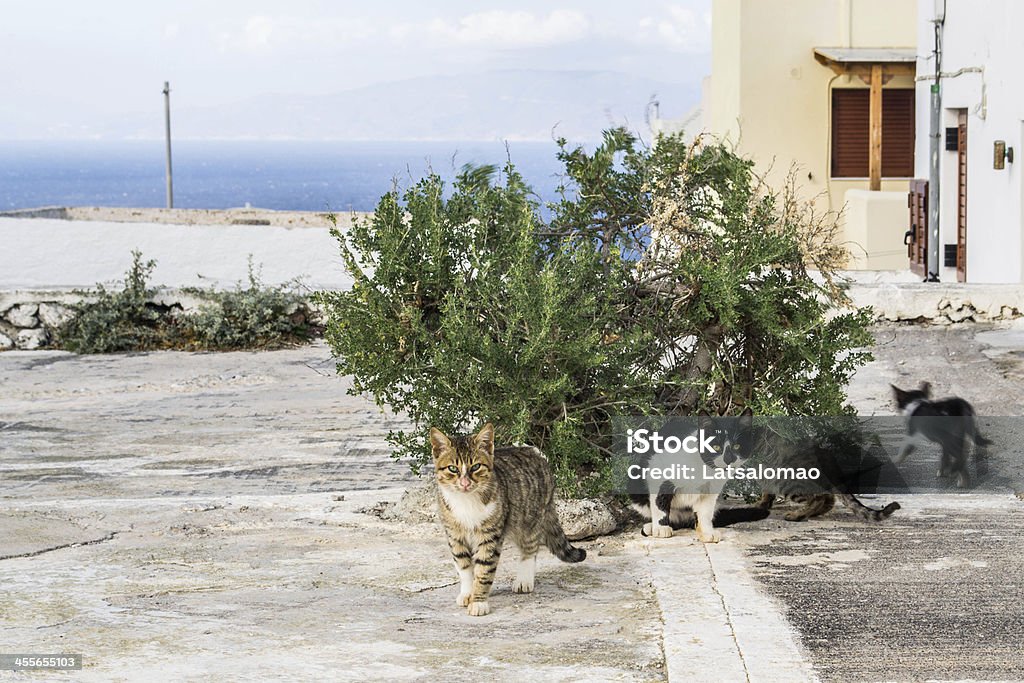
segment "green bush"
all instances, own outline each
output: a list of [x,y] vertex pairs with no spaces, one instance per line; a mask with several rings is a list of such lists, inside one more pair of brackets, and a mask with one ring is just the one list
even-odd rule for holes
[[838,312],[843,296],[834,276],[845,255],[835,244],[835,216],[819,216],[797,200],[791,184],[775,193],[758,181],[750,163],[721,144],[704,141],[690,146],[678,137],[662,137],[652,149],[643,149],[632,135],[620,129],[606,132],[603,143],[591,153],[560,143],[566,172],[561,201],[550,207],[552,218],[544,222],[527,186],[510,162],[498,176],[493,168],[463,169],[449,193],[438,176],[429,175],[400,196],[396,190],[383,196],[374,215],[344,233],[335,229],[345,266],[356,282],[350,291],[317,294],[327,316],[326,337],[338,359],[338,373],[353,376],[352,393],[365,393],[413,418],[415,430],[390,433],[395,457],[409,457],[414,468],[427,461],[426,426],[466,432],[491,419],[502,442],[530,442],[547,452],[564,493],[593,493],[607,487],[613,417],[627,415],[691,414],[699,409],[731,415],[750,405],[759,415],[846,413],[844,388],[853,371],[869,358],[868,312]]
[[99,283],[96,290],[76,292],[88,298],[86,302],[75,306],[74,315],[64,323],[57,332],[53,345],[78,353],[103,353],[168,348],[173,346],[174,333],[159,309],[149,303],[156,292],[147,282],[156,264],[154,260],[143,261],[140,252],[132,251],[133,262],[126,274],[123,290],[112,290]]
[[247,286],[225,291],[185,289],[208,302],[197,312],[187,316],[180,316],[175,320],[181,335],[191,347],[206,350],[273,349],[307,343],[320,332],[315,313],[311,311],[300,292],[299,282],[293,282],[285,286],[269,287],[263,284],[256,273],[250,258]]
[[186,316],[179,308],[154,303],[158,291],[147,283],[156,264],[153,260],[143,261],[140,253],[134,250],[132,264],[126,274],[123,288],[115,291],[98,283],[96,290],[79,292],[86,300],[75,307],[74,315],[57,331],[54,346],[78,353],[108,353],[167,349],[209,351],[280,348],[308,342],[319,331],[316,316],[299,293],[297,283],[269,288],[259,280],[250,260],[248,286],[239,285],[235,290],[189,289],[184,291],[204,301],[197,312]]

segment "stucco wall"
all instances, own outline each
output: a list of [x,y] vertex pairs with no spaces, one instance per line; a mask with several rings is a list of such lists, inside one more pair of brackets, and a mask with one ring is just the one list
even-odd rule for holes
[[132,260],[131,250],[140,250],[144,258],[158,261],[151,283],[169,287],[190,286],[228,288],[247,279],[249,254],[266,284],[278,284],[300,277],[311,289],[337,289],[350,287],[351,279],[344,273],[336,240],[330,235],[327,227],[307,227],[295,228],[259,225],[187,225],[0,217],[0,290],[81,288],[122,279]]
[[[916,0],[713,0],[713,31],[711,101],[709,129],[738,143],[741,152],[754,158],[773,184],[778,186],[794,164],[800,168],[797,177],[806,197],[818,199],[825,207],[840,211],[848,189],[867,189],[867,179],[830,179],[829,122],[831,107],[830,87],[868,87],[861,80],[838,76],[814,60],[813,47],[913,47],[916,43]],[[883,191],[906,192],[908,185],[904,179],[883,180]],[[914,87],[910,76],[892,79],[885,87]]]
[[870,270],[899,270],[907,267],[907,248],[903,243],[903,237],[906,231],[907,197],[904,192],[875,192],[866,190],[854,189],[846,194],[846,215],[845,234],[851,254],[850,268]]
[[[1024,58],[1024,44],[1019,35],[1024,22],[1024,4],[1016,0],[947,0],[943,37],[942,72],[951,74],[962,69],[975,70],[942,80],[943,127],[956,125],[958,109],[966,109],[968,116],[967,225],[967,280],[979,283],[1016,283],[1024,281],[1024,242],[1022,238],[1021,169],[1022,120],[1024,116],[1024,91],[1020,88]],[[941,244],[956,243],[957,153],[940,151],[941,184]],[[917,90],[917,177],[928,178],[929,87],[933,81],[920,81]],[[933,3],[921,1],[918,16],[918,74],[934,73],[931,51],[933,43]],[[1003,170],[993,169],[993,141],[1003,140],[1014,149],[1015,161]]]

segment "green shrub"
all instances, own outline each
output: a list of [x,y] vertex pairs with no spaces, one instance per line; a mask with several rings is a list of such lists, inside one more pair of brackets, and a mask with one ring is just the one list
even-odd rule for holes
[[75,314],[64,323],[57,332],[53,345],[78,353],[106,353],[171,348],[175,337],[174,331],[158,308],[149,302],[157,292],[147,282],[156,264],[154,260],[143,261],[140,252],[132,251],[133,261],[126,274],[123,290],[112,290],[99,283],[95,291],[75,292],[87,297],[87,302],[75,306]]
[[108,353],[167,349],[215,351],[280,348],[308,342],[319,330],[316,313],[311,310],[300,293],[297,282],[284,286],[268,287],[259,280],[250,260],[247,287],[240,285],[234,290],[188,289],[184,291],[204,301],[197,312],[186,316],[179,307],[163,305],[153,302],[158,290],[147,284],[156,263],[142,260],[141,252],[132,251],[133,262],[126,274],[123,290],[112,290],[99,283],[96,290],[79,292],[86,300],[75,307],[75,313],[57,332],[54,345],[77,353]]
[[299,291],[300,285],[296,281],[284,286],[270,287],[263,284],[255,271],[250,257],[247,286],[225,291],[187,289],[187,291],[207,301],[196,314],[175,318],[181,335],[192,347],[207,350],[273,349],[309,342],[321,329],[316,323],[316,315],[308,306]]
[[383,196],[372,218],[358,222],[345,234],[335,228],[345,266],[356,282],[349,292],[320,293],[316,298],[327,313],[326,337],[338,359],[338,373],[353,376],[352,393],[363,393],[412,417],[416,429],[390,433],[395,457],[409,457],[414,469],[429,459],[426,426],[466,432],[491,419],[502,442],[530,442],[546,451],[564,492],[591,493],[607,487],[613,417],[625,415],[691,414],[699,409],[731,415],[750,405],[759,415],[846,413],[844,388],[854,370],[869,358],[868,312],[837,312],[844,299],[834,275],[845,255],[835,244],[835,216],[820,216],[798,201],[791,185],[775,193],[758,181],[750,163],[723,145],[705,141],[690,146],[678,137],[662,137],[653,149],[641,148],[634,137],[621,129],[609,131],[593,154],[560,142],[567,177],[550,221],[543,221],[529,189],[510,162],[497,179],[493,168],[463,169],[448,195],[440,178],[429,175],[400,196],[395,190]]

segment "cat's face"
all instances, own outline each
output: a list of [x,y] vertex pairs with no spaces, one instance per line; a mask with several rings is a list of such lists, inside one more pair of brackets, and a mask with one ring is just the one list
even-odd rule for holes
[[470,493],[486,487],[491,483],[493,475],[494,453],[494,427],[488,422],[476,435],[449,437],[436,428],[431,428],[429,434],[438,485],[463,493]]
[[698,419],[698,427],[708,432],[713,431],[718,432],[716,439],[713,453],[702,454],[702,459],[710,466],[721,468],[728,466],[739,460],[752,456],[754,435],[752,409],[746,408],[738,418],[719,418],[715,420],[706,411],[700,411]]
[[929,400],[930,396],[930,391],[931,387],[929,382],[922,382],[918,390],[902,390],[894,385],[890,384],[894,394],[894,398],[897,404],[898,409],[902,411],[915,401]]

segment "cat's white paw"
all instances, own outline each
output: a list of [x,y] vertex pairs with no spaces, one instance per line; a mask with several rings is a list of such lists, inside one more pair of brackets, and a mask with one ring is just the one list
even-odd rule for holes
[[719,543],[722,539],[721,532],[715,529],[709,532],[698,531],[698,539],[703,543]]
[[534,583],[532,580],[528,582],[524,580],[517,579],[513,581],[512,587],[513,593],[532,593],[534,590]]
[[456,604],[461,607],[465,607],[470,604],[471,592],[466,592],[464,593],[459,593],[456,599]]
[[468,614],[471,616],[484,616],[490,613],[490,608],[487,601],[478,601],[476,602],[471,602],[468,607]]
[[652,523],[645,523],[642,528],[642,535],[649,538],[652,534]]
[[656,538],[668,538],[673,536],[673,530],[671,526],[658,524],[653,526],[651,535]]
[[512,586],[514,593],[530,593],[534,590],[536,567],[536,555],[521,559]]

